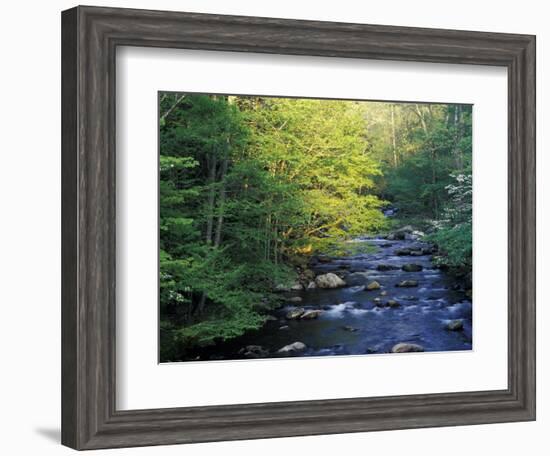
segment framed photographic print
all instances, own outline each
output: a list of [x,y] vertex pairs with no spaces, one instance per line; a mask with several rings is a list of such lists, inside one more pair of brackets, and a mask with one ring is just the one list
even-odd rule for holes
[[535,40],[534,36],[76,6],[62,13],[62,380],[62,443],[76,449],[89,449],[535,420]]

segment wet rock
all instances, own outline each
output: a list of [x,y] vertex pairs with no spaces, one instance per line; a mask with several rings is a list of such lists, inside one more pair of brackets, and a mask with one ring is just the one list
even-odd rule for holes
[[288,330],[289,328],[289,326],[287,325],[283,325],[279,327],[279,330]]
[[300,353],[304,351],[307,347],[303,342],[298,341],[291,344],[285,346],[278,350],[277,353],[285,355],[295,355]]
[[277,292],[286,292],[290,291],[290,287],[288,285],[282,284],[278,284],[274,287],[274,291]]
[[385,305],[379,297],[373,299],[373,302],[376,307],[384,307]]
[[309,290],[316,289],[317,287],[317,286],[314,281],[310,281],[308,285],[307,286],[307,290]]
[[318,318],[323,312],[322,310],[307,310],[309,311],[305,311],[301,316],[300,319],[306,320],[310,320]]
[[416,230],[410,225],[406,225],[393,232],[395,233],[407,233],[409,234],[414,232]]
[[372,281],[366,286],[366,290],[371,291],[377,290],[381,288],[380,284],[376,281]]
[[409,295],[410,296],[403,296],[399,297],[399,299],[409,301],[418,301],[419,299],[418,297]]
[[404,280],[395,285],[398,287],[417,287],[418,285],[418,281],[414,280]]
[[393,299],[391,299],[387,301],[387,306],[391,308],[395,308],[400,307],[400,303],[397,301]]
[[315,282],[318,288],[337,288],[345,286],[346,282],[340,278],[340,277],[333,273],[329,273],[320,275],[315,278]]
[[359,328],[354,327],[347,325],[345,326],[343,326],[342,329],[345,329],[343,330],[351,332],[355,332],[359,331]]
[[252,359],[255,358],[263,358],[269,356],[269,351],[263,347],[258,345],[248,345],[248,346],[241,348],[238,353],[244,357]]
[[387,242],[385,243],[381,243],[380,246],[382,248],[387,248],[392,247],[393,243]]
[[303,290],[304,287],[299,283],[294,283],[290,288],[291,291],[299,291]]
[[463,330],[464,327],[463,322],[461,319],[454,319],[456,320],[451,320],[451,321],[447,323],[446,328],[447,330],[452,331],[458,331]]
[[397,270],[398,268],[397,266],[386,264],[378,264],[376,268],[378,271],[382,271]]
[[288,312],[287,313],[285,317],[288,320],[295,320],[299,318],[305,313],[305,309],[301,308],[296,308],[294,309],[293,309]]
[[411,255],[411,249],[406,248],[402,248],[400,249],[396,249],[394,252],[395,255],[402,256],[406,256]]
[[385,296],[387,295],[387,291],[384,290],[380,292],[380,296]]
[[412,343],[406,343],[402,342],[397,344],[392,347],[391,352],[394,353],[398,353],[419,352],[423,352],[425,348],[420,345]]
[[317,262],[322,263],[330,263],[332,261],[330,257],[324,256],[318,256],[317,258],[316,256]]
[[304,269],[300,275],[305,281],[306,282],[314,280],[315,276],[315,273],[310,269]]
[[423,266],[422,265],[410,263],[411,264],[406,264],[402,266],[402,270],[406,272],[419,272],[423,270]]
[[424,255],[423,251],[421,250],[411,250],[409,254],[411,256],[420,256]]
[[303,299],[302,298],[298,296],[294,296],[294,297],[287,298],[287,302],[295,303],[299,303],[303,301]]

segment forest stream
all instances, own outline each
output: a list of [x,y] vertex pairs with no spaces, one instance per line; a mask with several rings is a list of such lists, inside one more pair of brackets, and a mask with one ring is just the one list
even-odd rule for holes
[[[369,252],[340,256],[315,258],[309,266],[317,276],[332,273],[342,278],[346,284],[337,288],[318,288],[283,292],[285,304],[272,312],[264,326],[235,339],[203,349],[200,359],[231,359],[294,356],[357,355],[363,354],[390,353],[397,343],[407,343],[426,351],[470,350],[472,346],[472,303],[464,289],[454,277],[432,264],[432,245],[416,240],[392,240],[365,237],[353,239],[351,243],[362,243],[366,249],[355,249]],[[311,319],[303,316],[312,311],[318,311],[309,314]]]

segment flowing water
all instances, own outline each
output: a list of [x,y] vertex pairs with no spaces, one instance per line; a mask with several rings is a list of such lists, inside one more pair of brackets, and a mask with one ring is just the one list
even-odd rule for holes
[[[315,262],[310,268],[317,274],[335,273],[345,280],[347,286],[334,289],[314,289],[285,293],[285,298],[300,297],[303,301],[286,305],[272,312],[272,319],[260,329],[246,334],[230,342],[210,347],[199,359],[236,359],[244,357],[241,348],[248,345],[260,346],[269,353],[266,357],[277,357],[280,348],[298,341],[307,346],[298,356],[348,355],[388,353],[396,343],[406,342],[420,345],[427,351],[472,350],[472,303],[456,280],[432,264],[429,244],[411,240],[389,241],[385,239],[358,238],[352,242],[369,244],[372,252],[330,258]],[[318,318],[310,320],[286,320],[286,314],[297,306],[309,310],[318,309],[323,311]],[[454,320],[461,320],[463,328],[456,331],[447,330],[445,325]],[[422,265],[422,270],[417,272],[407,272],[401,269],[404,264]],[[417,281],[417,287],[396,287],[403,280]],[[373,281],[379,282],[381,289],[369,291],[365,287]],[[402,249],[417,249],[414,256],[396,254]],[[389,307],[384,305],[389,300],[395,300],[399,306]],[[380,299],[378,306],[375,297]]]

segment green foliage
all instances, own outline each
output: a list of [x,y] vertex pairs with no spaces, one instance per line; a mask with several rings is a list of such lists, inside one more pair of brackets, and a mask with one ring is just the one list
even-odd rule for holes
[[[160,226],[160,316],[161,360],[182,360],[197,347],[236,337],[263,324],[266,310],[277,304],[279,298],[271,292],[276,285],[295,281],[295,266],[307,264],[307,256],[317,253],[354,252],[365,247],[345,242],[359,235],[378,233],[389,226],[380,209],[389,199],[407,215],[436,218],[452,205],[451,172],[461,172],[469,167],[471,152],[471,109],[452,105],[423,106],[408,104],[366,103],[346,101],[195,95],[164,93],[160,99]],[[466,248],[468,223],[445,211],[449,224],[442,222],[437,242],[448,249],[448,261],[459,261],[467,255],[453,246]]]
[[438,245],[443,256],[437,258],[437,262],[454,268],[465,269],[471,270],[472,260],[472,178],[471,174],[460,174],[458,175],[453,175],[454,182],[446,187],[450,199],[442,215],[441,219],[435,222],[436,231],[430,236],[430,240]]

